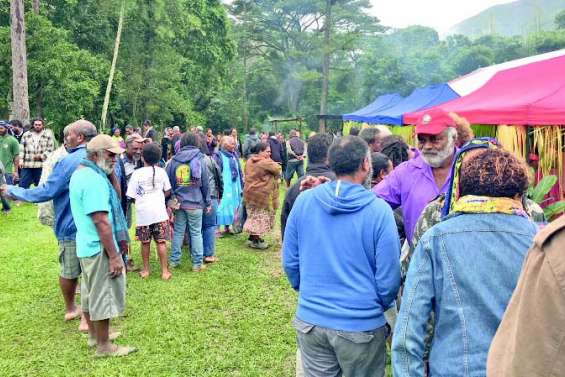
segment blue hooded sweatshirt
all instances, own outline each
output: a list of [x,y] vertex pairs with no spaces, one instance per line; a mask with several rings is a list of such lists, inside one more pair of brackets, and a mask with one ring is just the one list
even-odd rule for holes
[[320,186],[300,194],[290,214],[285,231],[283,249],[283,267],[293,288],[300,293],[296,317],[308,323],[336,330],[351,331],[370,331],[385,325],[384,313],[395,300],[400,284],[400,244],[392,210],[385,202],[360,185],[338,180]]
[[171,185],[172,191],[180,203],[182,209],[203,209],[211,205],[211,201],[209,187],[208,170],[202,161],[203,155],[198,148],[191,146],[185,146],[173,157],[166,170]]

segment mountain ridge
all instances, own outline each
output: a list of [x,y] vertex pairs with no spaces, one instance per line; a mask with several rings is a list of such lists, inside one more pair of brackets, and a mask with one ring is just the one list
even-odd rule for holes
[[565,0],[518,0],[513,2],[504,4],[497,4],[455,25],[446,33],[447,35],[462,34],[471,38],[477,38],[489,34],[498,34],[504,36],[524,36],[533,32],[552,30],[556,28],[554,21],[556,16],[561,10],[565,10]]

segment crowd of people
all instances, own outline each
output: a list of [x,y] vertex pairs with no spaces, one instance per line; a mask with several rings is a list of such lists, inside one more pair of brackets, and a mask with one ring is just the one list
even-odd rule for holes
[[[393,376],[535,376],[565,375],[565,344],[562,330],[565,324],[565,216],[548,224],[540,207],[525,196],[530,180],[528,167],[524,161],[501,147],[495,138],[474,138],[470,127],[463,118],[437,111],[429,111],[416,124],[417,149],[412,148],[385,128],[376,127],[353,131],[353,135],[326,143],[325,167],[306,177],[288,192],[282,211],[284,235],[282,253],[284,269],[291,285],[298,293],[298,306],[293,323],[298,338],[297,376],[384,376],[387,358],[386,341],[391,340]],[[315,140],[309,140],[309,154]]]
[[[189,247],[192,272],[198,273],[217,261],[216,238],[244,231],[248,236],[246,246],[260,251],[270,247],[267,236],[275,227],[281,183],[287,188],[281,209],[282,265],[290,284],[298,293],[297,313],[292,322],[297,334],[297,376],[384,376],[387,359],[387,340],[391,342],[392,368],[395,376],[545,376],[565,374],[565,231],[565,217],[548,224],[540,207],[525,196],[531,179],[526,163],[501,147],[495,138],[475,138],[469,125],[462,117],[430,110],[416,123],[417,149],[382,126],[353,129],[350,136],[336,137],[323,133],[311,135],[306,142],[295,129],[288,136],[251,130],[242,144],[235,128],[218,135],[202,128],[166,128],[161,138],[148,119],[140,128],[113,129],[110,135],[99,134],[94,124],[80,119],[64,128],[64,146],[57,149],[55,139],[39,118],[26,133],[18,122],[0,124],[0,164],[5,182],[0,189],[4,211],[10,211],[10,199],[36,203],[52,201],[52,224],[59,244],[61,269],[59,281],[65,304],[65,321],[81,317],[80,330],[89,332],[89,342],[99,356],[125,356],[136,348],[112,343],[121,334],[111,331],[110,320],[125,313],[125,271],[138,271],[142,279],[150,276],[150,243],[155,243],[163,280],[169,280],[182,262],[183,244]],[[135,265],[129,234],[135,220],[135,239],[140,243],[142,267]],[[79,276],[81,305],[74,304]]]
[[[163,280],[172,279],[172,269],[181,266],[183,245],[188,245],[193,272],[202,272],[206,266],[219,260],[216,254],[216,238],[243,231],[249,234],[247,244],[250,248],[264,250],[270,246],[263,236],[273,230],[278,203],[279,183],[283,178],[283,143],[274,133],[263,140],[249,137],[242,147],[235,129],[226,130],[223,135],[214,136],[210,129],[205,134],[199,126],[182,133],[179,127],[167,128],[161,140],[149,119],[143,122],[142,128],[125,127],[124,139],[119,128],[114,128],[110,135],[100,134],[93,124],[85,120],[79,120],[66,126],[63,131],[64,144],[57,149],[53,132],[45,128],[43,120],[35,119],[28,131],[20,130],[21,122],[0,123],[0,145],[3,181],[0,191],[5,213],[9,213],[11,200],[43,204],[39,209],[41,222],[53,227],[59,246],[60,275],[59,282],[65,305],[65,321],[81,318],[79,329],[90,333],[89,345],[97,345],[97,355],[125,355],[133,351],[134,347],[116,346],[110,342],[119,335],[108,330],[110,319],[123,314],[125,303],[125,271],[138,271],[142,279],[150,276],[151,243],[155,244],[161,268],[160,275]],[[292,174],[302,172],[305,143],[293,132],[288,143],[292,161]],[[135,265],[128,231],[135,225],[135,239],[140,243],[142,267]],[[74,304],[80,276],[81,280],[81,306]],[[271,146],[278,149],[279,163],[271,160]],[[243,170],[240,159],[244,153],[248,158]]]

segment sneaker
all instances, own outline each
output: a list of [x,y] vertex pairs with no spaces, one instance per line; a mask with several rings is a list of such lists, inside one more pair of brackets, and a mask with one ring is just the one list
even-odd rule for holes
[[269,246],[266,242],[262,240],[263,241],[253,242],[250,246],[250,247],[255,249],[264,250],[268,248],[269,248]]

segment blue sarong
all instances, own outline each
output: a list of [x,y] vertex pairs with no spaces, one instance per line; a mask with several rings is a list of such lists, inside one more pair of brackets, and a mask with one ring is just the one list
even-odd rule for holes
[[[228,157],[221,153],[222,163],[223,169],[222,173],[223,183],[223,195],[217,210],[217,225],[233,225],[237,213],[242,203],[242,187],[239,173],[234,181],[230,168],[230,162]],[[236,165],[239,170],[239,164]]]

